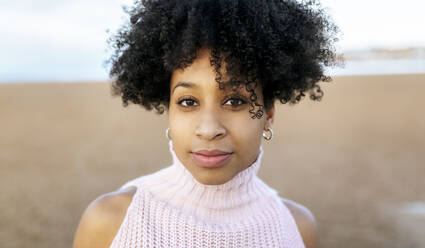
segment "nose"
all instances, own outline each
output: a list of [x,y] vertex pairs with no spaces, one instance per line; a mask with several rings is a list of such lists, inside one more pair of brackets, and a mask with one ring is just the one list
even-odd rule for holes
[[196,136],[202,139],[209,140],[219,139],[225,136],[227,131],[226,130],[226,129],[221,122],[220,118],[220,114],[210,110],[211,111],[205,111],[201,116],[198,124],[195,130],[195,132]]

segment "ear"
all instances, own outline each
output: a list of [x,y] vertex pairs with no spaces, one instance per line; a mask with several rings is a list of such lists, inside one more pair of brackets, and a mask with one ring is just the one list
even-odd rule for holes
[[274,120],[275,110],[274,103],[267,109],[266,110],[266,121],[264,129],[268,129],[268,128],[272,127],[273,122]]

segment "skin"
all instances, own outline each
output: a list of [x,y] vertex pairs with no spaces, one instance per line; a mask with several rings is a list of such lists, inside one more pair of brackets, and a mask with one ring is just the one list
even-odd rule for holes
[[[250,95],[243,88],[235,94],[234,92],[220,90],[215,79],[215,73],[209,62],[210,49],[204,48],[199,50],[198,57],[191,65],[183,70],[175,70],[172,75],[170,86],[170,95],[169,116],[170,132],[177,157],[199,182],[206,184],[222,184],[233,178],[236,174],[250,166],[258,156],[262,138],[262,132],[272,125],[275,111],[273,106],[266,110],[265,115],[260,119],[252,119],[250,114],[248,100]],[[73,248],[92,248],[109,247],[123,220],[128,207],[136,190],[135,186],[112,192],[101,196],[92,202],[85,211],[75,234]],[[304,242],[307,248],[318,248],[318,243],[315,219],[311,212],[305,207],[293,201],[282,199],[283,203],[288,207],[294,217]],[[218,168],[203,168],[196,164],[190,153],[202,149],[218,149],[232,153],[231,158],[222,166]],[[257,86],[256,92],[259,103],[263,103],[261,88]],[[181,82],[192,83],[189,85],[176,86]],[[239,98],[247,102],[241,101],[231,98]]]
[[[218,84],[215,80],[216,74],[210,63],[210,51],[204,48],[200,50],[193,64],[183,70],[175,70],[171,76],[169,115],[170,130],[174,149],[178,158],[198,181],[204,184],[222,184],[233,178],[236,174],[250,166],[257,159],[262,138],[262,132],[273,124],[274,108],[270,108],[261,119],[252,119],[249,111],[249,92],[242,88],[235,92],[230,89],[221,91]],[[231,157],[221,168],[207,168],[197,165],[190,153],[203,149],[210,150],[216,149],[232,153]],[[261,87],[257,86],[256,91],[259,102],[263,103]],[[191,84],[178,84],[182,82]]]

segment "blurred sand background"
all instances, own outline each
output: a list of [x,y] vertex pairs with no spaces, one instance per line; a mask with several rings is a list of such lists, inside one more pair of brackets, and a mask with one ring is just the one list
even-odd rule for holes
[[[316,216],[322,247],[362,248],[367,247],[425,247],[425,105],[425,74],[416,75],[356,76],[335,77],[333,82],[321,84],[325,94],[322,102],[314,102],[306,98],[299,104],[292,106],[278,104],[274,126],[275,136],[271,143],[264,142],[264,154],[260,177],[283,196],[307,206]],[[130,179],[155,171],[170,164],[167,140],[164,135],[168,120],[166,115],[161,116],[133,105],[123,109],[120,98],[111,98],[108,83],[45,84],[0,84],[0,233],[1,247],[9,248],[26,247],[70,247],[76,227],[83,211],[91,201],[101,194],[114,190]]]

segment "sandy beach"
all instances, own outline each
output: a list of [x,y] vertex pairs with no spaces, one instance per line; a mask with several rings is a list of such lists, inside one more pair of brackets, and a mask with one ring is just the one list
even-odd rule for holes
[[[264,156],[259,176],[267,183],[279,191],[281,196],[303,204],[313,212],[317,220],[321,247],[331,248],[398,247],[425,247],[424,231],[425,227],[425,74],[406,75],[347,76],[335,77],[332,82],[320,84],[325,94],[321,102],[314,102],[306,97],[301,103],[292,106],[277,104],[277,114],[274,124],[275,137],[270,143],[264,142]],[[89,203],[98,196],[116,189],[129,180],[167,166],[171,163],[171,157],[157,154],[169,154],[165,130],[168,125],[167,115],[158,115],[134,105],[123,108],[120,99],[110,97],[109,82],[93,83],[0,84],[0,230],[1,247],[9,248],[28,247],[71,247],[74,233],[82,213]]]

